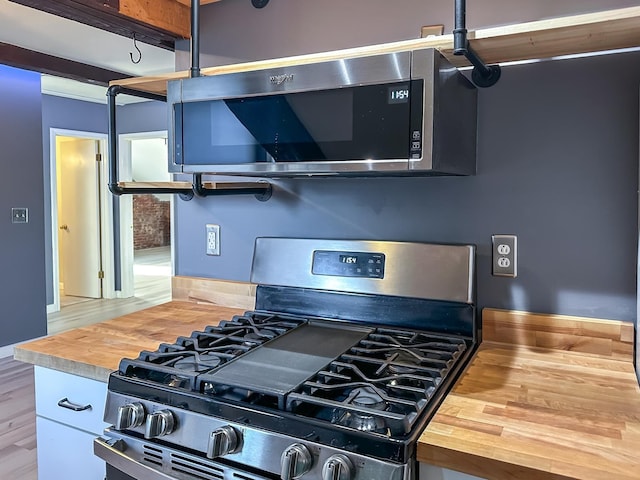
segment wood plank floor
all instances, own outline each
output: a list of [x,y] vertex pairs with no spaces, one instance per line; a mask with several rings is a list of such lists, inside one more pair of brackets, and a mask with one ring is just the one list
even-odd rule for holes
[[37,480],[35,406],[33,368],[31,365],[15,361],[10,357],[0,359],[0,384],[2,388],[0,395],[0,479]]
[[[12,357],[0,358],[0,480],[37,480],[35,408],[33,366],[15,361]],[[53,334],[73,328],[96,323],[139,310],[171,300],[171,286],[170,253],[167,247],[136,252],[134,263],[135,296],[128,299],[107,300],[103,299],[72,302],[57,312],[48,316],[48,333]]]

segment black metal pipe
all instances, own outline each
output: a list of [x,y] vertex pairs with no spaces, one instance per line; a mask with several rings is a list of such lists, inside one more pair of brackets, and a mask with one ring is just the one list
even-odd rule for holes
[[109,189],[113,194],[118,196],[124,194],[145,194],[176,193],[189,197],[193,197],[193,193],[192,189],[180,189],[168,187],[143,188],[135,187],[121,187],[118,180],[119,176],[118,159],[118,143],[116,123],[116,113],[117,109],[116,98],[118,94],[126,94],[146,99],[166,102],[166,97],[161,95],[128,89],[119,85],[115,85],[108,88],[107,92],[108,102],[108,130],[109,158]]
[[455,0],[455,26],[453,31],[454,41],[454,49],[453,51],[454,55],[465,55],[466,57],[468,45],[466,23],[466,0]]
[[483,62],[469,44],[467,44],[465,56],[474,67],[474,71],[477,70],[477,74],[484,76],[488,76],[492,75],[492,69]]
[[192,78],[200,76],[200,64],[199,60],[200,54],[200,21],[199,17],[200,9],[200,4],[199,0],[191,0],[191,37],[190,41],[191,59],[190,75]]

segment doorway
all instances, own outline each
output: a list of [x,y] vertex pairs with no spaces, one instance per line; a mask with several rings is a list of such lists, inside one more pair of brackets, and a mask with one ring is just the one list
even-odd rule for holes
[[61,306],[97,298],[114,298],[112,267],[112,243],[108,241],[111,229],[111,203],[106,185],[107,171],[106,160],[106,135],[96,133],[51,129],[50,134],[51,158],[51,178],[53,303],[47,311],[52,312],[59,311]]
[[[152,299],[170,295],[173,266],[173,194],[157,195],[145,195],[124,195],[119,198],[119,215],[121,279],[119,296],[125,298],[133,296],[143,296]],[[119,135],[119,175],[121,181],[149,182],[164,182],[172,180],[168,170],[167,131],[162,131]]]

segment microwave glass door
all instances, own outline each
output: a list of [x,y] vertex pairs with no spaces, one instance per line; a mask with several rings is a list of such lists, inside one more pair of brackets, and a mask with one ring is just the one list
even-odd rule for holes
[[187,102],[174,105],[176,132],[176,159],[182,158],[185,165],[226,165],[260,163],[403,159],[409,158],[409,152],[415,154],[416,131],[421,132],[422,110],[422,80],[393,83],[230,99]]

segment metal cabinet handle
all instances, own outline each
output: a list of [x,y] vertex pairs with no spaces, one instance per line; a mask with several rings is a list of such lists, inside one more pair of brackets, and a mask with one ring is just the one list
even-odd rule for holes
[[66,397],[62,399],[56,404],[60,407],[68,409],[77,412],[88,410],[91,410],[92,408],[91,404],[83,405],[81,405],[75,404],[69,401],[67,397]]

